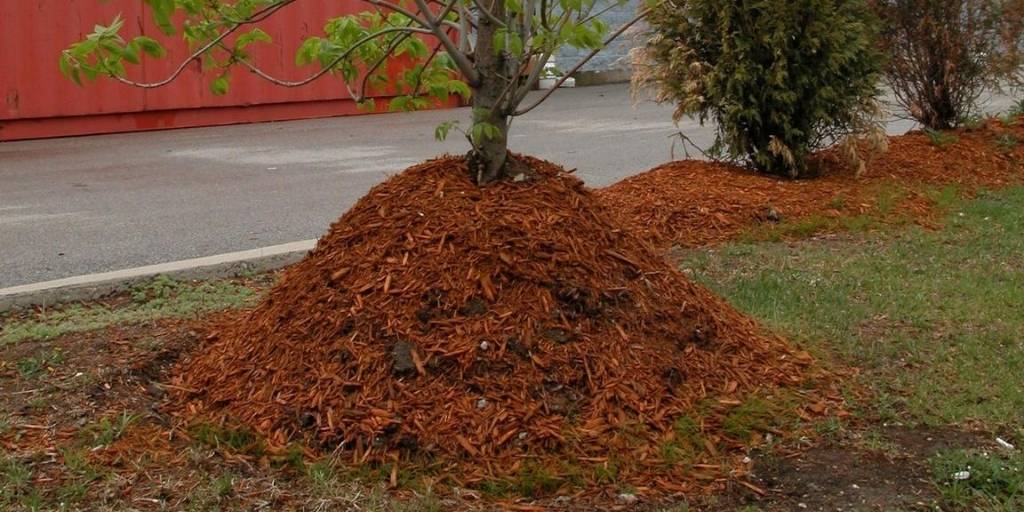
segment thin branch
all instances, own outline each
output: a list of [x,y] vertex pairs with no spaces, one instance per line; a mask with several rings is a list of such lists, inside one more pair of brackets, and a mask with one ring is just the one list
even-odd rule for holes
[[553,52],[551,50],[547,50],[540,55],[537,63],[531,71],[526,81],[522,84],[520,89],[516,93],[513,98],[514,105],[517,105],[523,101],[534,85],[539,79],[541,73],[543,72],[544,66],[551,57]]
[[553,87],[545,92],[540,98],[527,107],[519,109],[513,112],[512,116],[517,116],[525,114],[529,112],[541,104],[569,78],[601,51],[633,25],[641,20],[651,12],[651,8],[647,8],[640,13],[635,17],[624,24],[607,38],[600,47],[593,50],[587,55],[579,61],[555,83]]
[[366,96],[366,92],[368,80],[377,69],[392,56],[392,54],[401,43],[406,39],[411,36],[411,33],[406,33],[396,38],[386,50],[379,59],[375,61],[365,73],[359,88],[359,98],[360,100]]
[[221,43],[226,38],[243,26],[261,21],[267,18],[295,0],[285,0],[281,2],[267,7],[255,13],[247,20],[236,23],[208,43],[196,50],[187,58],[166,78],[160,81],[147,83],[130,80],[119,75],[111,75],[117,80],[125,84],[139,88],[150,89],[162,87],[172,82],[181,75],[190,63]]
[[368,35],[357,41],[344,52],[336,57],[319,71],[311,76],[301,80],[295,81],[289,81],[276,78],[268,74],[257,67],[246,59],[239,59],[238,62],[258,76],[277,85],[285,87],[297,87],[305,85],[319,78],[333,70],[333,67],[349,56],[353,52],[363,45],[384,34],[398,32],[433,34],[432,30],[414,27],[390,27]]
[[456,45],[447,34],[439,25],[438,20],[434,17],[425,0],[416,0],[414,1],[428,23],[428,27],[432,30],[463,74],[470,85],[474,86],[480,83],[480,78],[479,74],[466,54],[460,51]]
[[482,2],[479,0],[473,0],[474,3],[478,11],[479,11],[494,24],[501,27],[507,27],[506,23],[502,20],[496,17],[490,10],[483,6]]

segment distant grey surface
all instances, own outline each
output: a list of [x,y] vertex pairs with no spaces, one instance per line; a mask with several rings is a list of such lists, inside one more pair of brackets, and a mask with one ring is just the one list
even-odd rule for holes
[[[441,121],[468,118],[468,109],[462,109],[86,137],[0,143],[0,287],[10,286],[262,247],[317,237],[373,185],[408,166],[439,154],[465,152],[467,143],[455,134],[443,144],[432,139],[435,126]],[[672,135],[679,131],[670,121],[671,107],[644,102],[633,107],[626,84],[559,90],[548,103],[512,124],[512,150],[528,153],[573,168],[590,186],[603,186],[672,159]],[[687,121],[681,128],[699,144],[710,144],[713,129]],[[892,132],[904,132],[911,124],[904,122],[891,124]]]

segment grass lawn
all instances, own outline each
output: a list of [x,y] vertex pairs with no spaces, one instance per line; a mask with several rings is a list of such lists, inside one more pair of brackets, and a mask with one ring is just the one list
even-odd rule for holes
[[[982,194],[972,201],[947,201],[948,216],[942,230],[911,228],[789,242],[746,242],[674,254],[684,271],[836,369],[851,374],[846,383],[852,416],[815,423],[817,438],[800,441],[809,446],[800,458],[775,457],[770,450],[754,453],[760,486],[773,492],[760,498],[738,486],[732,494],[691,504],[647,505],[642,510],[738,510],[747,511],[824,510],[971,510],[987,512],[1024,510],[1024,385],[1024,187]],[[290,455],[267,459],[252,455],[249,435],[210,428],[193,432],[191,443],[178,451],[137,460],[103,460],[103,449],[149,418],[161,391],[150,389],[174,359],[166,356],[189,346],[190,327],[184,320],[253,303],[274,276],[258,276],[247,279],[188,284],[162,279],[105,302],[0,317],[0,510],[235,510],[242,501],[263,503],[271,509],[330,510],[445,510],[464,507],[465,501],[449,502],[432,494],[429,485],[413,484],[395,500],[381,485],[381,474],[353,473],[327,459],[314,462]],[[996,437],[1018,448],[1001,447]]]
[[[857,420],[874,424],[900,424],[935,428],[952,426],[991,433],[1019,446],[1024,444],[1024,266],[1024,188],[981,194],[977,199],[951,205],[945,227],[937,232],[913,228],[883,235],[789,243],[737,244],[685,253],[680,266],[694,278],[712,288],[738,308],[762,320],[767,326],[836,365],[856,367],[862,371],[851,385],[868,388],[868,398],[857,402]],[[932,462],[944,495],[956,504],[966,505],[976,493],[982,510],[1024,510],[1024,459],[1018,452],[985,454],[960,449],[937,454]],[[977,470],[973,478],[951,484],[947,476],[973,465]]]

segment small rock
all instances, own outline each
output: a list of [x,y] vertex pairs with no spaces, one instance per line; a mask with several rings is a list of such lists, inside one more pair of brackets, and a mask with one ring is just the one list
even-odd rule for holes
[[804,503],[798,503],[797,506],[802,509],[804,509],[808,508],[806,504]]
[[466,305],[459,311],[466,316],[478,316],[486,314],[489,308],[486,302],[478,298],[474,298],[466,303]]
[[518,435],[518,439],[521,441],[526,439],[527,435],[528,435],[527,432],[520,432]]
[[638,499],[636,495],[631,493],[621,493],[617,495],[617,500],[622,503],[627,504],[631,504],[636,503]]
[[958,471],[952,475],[952,479],[959,481],[964,481],[970,479],[971,475],[970,471]]
[[487,341],[482,341],[479,346],[479,347],[481,351],[485,351],[489,350],[490,346],[489,342]]
[[416,366],[414,361],[413,352],[416,348],[414,343],[402,340],[395,343],[392,348],[391,352],[392,358],[392,369],[395,374],[407,374],[416,372]]
[[477,401],[476,406],[477,408],[483,410],[481,409],[485,409],[488,405],[488,401],[484,398],[481,398]]
[[545,331],[545,336],[552,341],[559,344],[564,344],[568,343],[572,341],[572,337],[570,333],[563,329],[553,328]]
[[781,213],[777,211],[774,207],[770,206],[766,206],[763,210],[761,214],[762,221],[763,220],[776,223],[781,222],[782,218]]

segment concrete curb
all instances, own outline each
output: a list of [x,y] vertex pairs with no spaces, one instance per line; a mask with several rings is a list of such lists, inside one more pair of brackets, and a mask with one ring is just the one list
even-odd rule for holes
[[245,273],[273,270],[298,262],[315,246],[316,240],[312,239],[261,248],[102,273],[91,274],[0,289],[0,312],[14,309],[96,299],[125,289],[158,275],[165,275],[181,279],[205,279],[231,277]]

